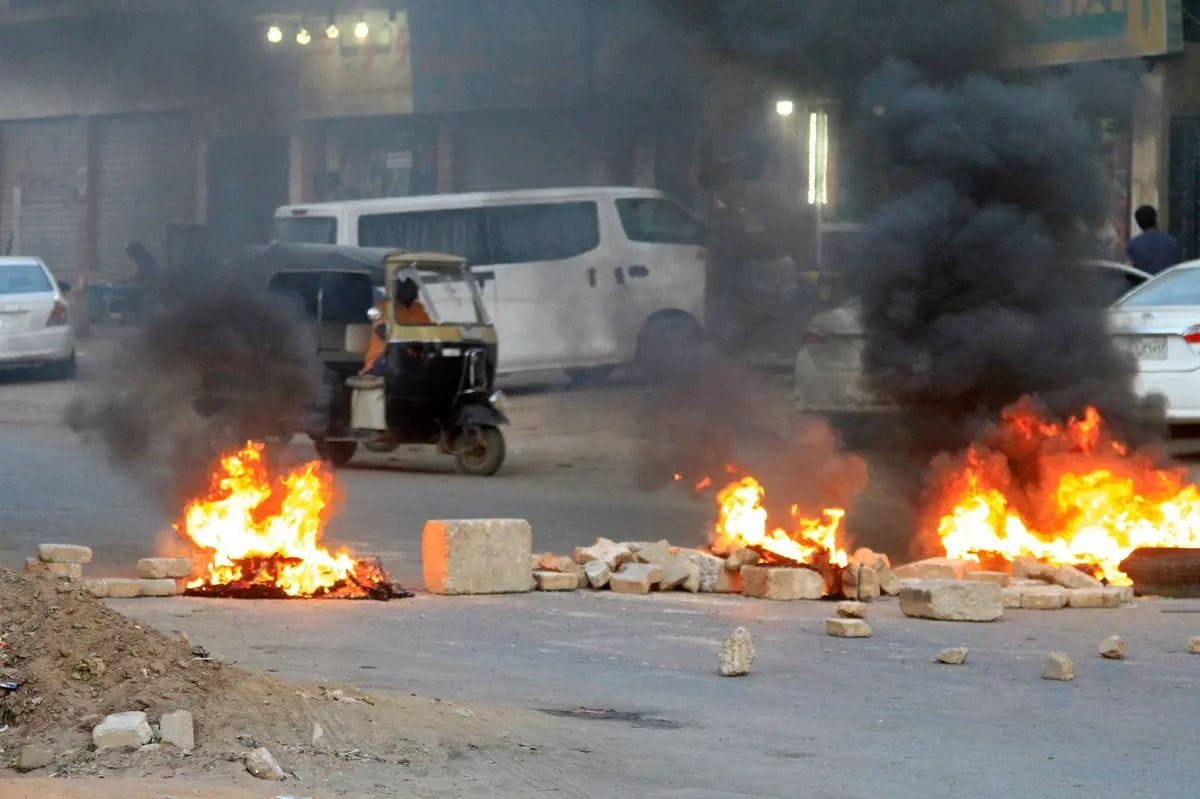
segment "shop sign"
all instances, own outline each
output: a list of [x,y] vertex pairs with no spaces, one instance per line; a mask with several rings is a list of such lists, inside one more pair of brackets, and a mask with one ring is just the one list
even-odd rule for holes
[[1182,28],[1183,12],[1180,0],[1005,0],[1009,14],[1003,60],[1006,66],[1017,67],[1043,66],[1085,61],[1159,56],[1183,50]]

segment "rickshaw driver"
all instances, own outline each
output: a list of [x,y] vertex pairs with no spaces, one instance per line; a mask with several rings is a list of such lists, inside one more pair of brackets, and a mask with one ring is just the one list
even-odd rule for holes
[[[419,285],[409,277],[396,283],[396,302],[394,314],[396,323],[400,325],[427,325],[433,323],[424,305],[419,300]],[[376,301],[375,307],[379,312],[379,318],[373,327],[369,345],[364,358],[364,366],[360,373],[380,376],[384,375],[385,360],[383,357],[387,350],[386,307],[386,297]]]

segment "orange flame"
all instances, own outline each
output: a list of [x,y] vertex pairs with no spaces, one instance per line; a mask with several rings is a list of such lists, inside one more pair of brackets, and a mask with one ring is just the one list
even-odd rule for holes
[[332,477],[318,460],[304,464],[273,481],[263,460],[264,444],[250,441],[238,451],[221,457],[207,496],[188,503],[177,532],[212,555],[206,574],[189,583],[188,588],[231,585],[274,585],[289,596],[308,596],[353,582],[357,561],[346,553],[334,555],[319,544],[333,494]]
[[728,485],[717,494],[719,513],[713,544],[714,551],[729,552],[745,547],[756,547],[794,562],[812,564],[819,553],[826,553],[830,562],[844,567],[849,561],[848,554],[840,546],[841,525],[845,512],[842,508],[825,509],[821,518],[809,518],[801,515],[798,507],[793,505],[790,510],[792,528],[790,532],[780,528],[771,528],[767,509],[762,505],[766,491],[755,478],[747,476]]
[[1000,428],[983,444],[971,446],[959,460],[941,462],[939,484],[935,487],[934,526],[948,557],[975,559],[992,552],[1011,560],[1026,555],[1058,564],[1089,564],[1113,584],[1131,582],[1119,569],[1119,563],[1137,547],[1200,546],[1200,491],[1187,481],[1183,467],[1161,467],[1147,452],[1130,452],[1125,444],[1112,438],[1096,408],[1087,408],[1081,418],[1070,418],[1065,425],[1044,420],[1029,402],[1005,410]]

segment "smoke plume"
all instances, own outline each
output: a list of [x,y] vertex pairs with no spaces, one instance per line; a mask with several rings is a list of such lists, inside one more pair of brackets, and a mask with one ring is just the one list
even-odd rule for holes
[[140,480],[163,504],[168,513],[178,513],[183,502],[207,486],[207,477],[216,456],[247,439],[286,433],[313,408],[321,392],[322,371],[310,328],[302,323],[299,310],[246,279],[226,278],[197,282],[169,296],[163,306],[117,356],[104,386],[76,399],[68,409],[67,422],[75,430],[105,447],[116,465]]

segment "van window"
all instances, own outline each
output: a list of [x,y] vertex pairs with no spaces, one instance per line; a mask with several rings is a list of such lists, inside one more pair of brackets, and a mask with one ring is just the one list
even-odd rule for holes
[[704,245],[703,227],[680,207],[671,201],[657,198],[627,198],[616,200],[617,209],[625,234],[631,241],[650,243],[696,245]]
[[491,257],[488,263],[499,264],[562,260],[593,250],[599,245],[598,209],[595,202],[563,203],[518,205],[487,208],[488,231],[491,247]]
[[336,219],[332,217],[317,217],[301,216],[299,217],[283,217],[274,219],[274,240],[282,242],[320,244],[336,244],[337,224]]
[[450,253],[466,258],[469,263],[487,263],[487,250],[484,235],[484,217],[481,209],[454,209],[365,215],[358,220],[358,244],[364,247],[390,247],[413,251]]

